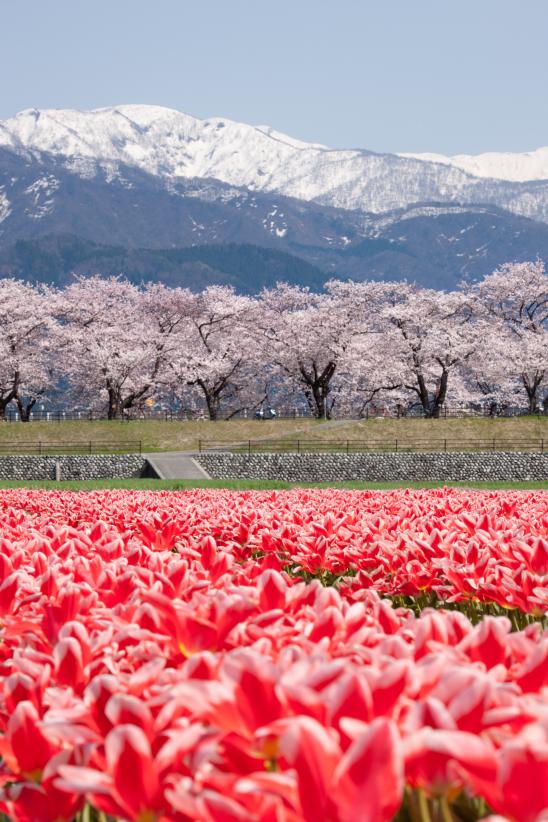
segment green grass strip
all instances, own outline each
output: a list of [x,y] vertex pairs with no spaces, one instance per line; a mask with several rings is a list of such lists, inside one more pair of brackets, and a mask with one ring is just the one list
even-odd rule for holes
[[19,488],[61,490],[91,490],[114,489],[155,490],[185,490],[195,488],[227,489],[232,490],[282,490],[296,488],[331,488],[355,490],[386,490],[406,488],[422,489],[448,487],[493,490],[548,490],[548,481],[504,482],[471,482],[405,481],[383,482],[362,482],[358,481],[323,483],[292,483],[279,480],[250,480],[246,479],[234,480],[165,480],[138,478],[126,479],[115,478],[78,481],[64,481],[58,482],[51,480],[21,481],[0,481],[0,489]]

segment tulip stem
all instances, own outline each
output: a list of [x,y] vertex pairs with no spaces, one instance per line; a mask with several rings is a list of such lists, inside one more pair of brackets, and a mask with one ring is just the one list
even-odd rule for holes
[[78,814],[76,818],[77,822],[93,822],[97,818],[94,809],[90,803],[86,803]]
[[419,788],[417,792],[419,808],[421,822],[431,822],[431,817],[427,799],[424,793],[423,789]]
[[408,787],[405,787],[405,793],[406,801],[411,819],[411,822],[421,822],[420,817],[417,806],[417,800],[416,791],[414,791]]
[[444,822],[454,822],[452,814],[446,796],[442,796],[440,799],[440,805],[441,815]]

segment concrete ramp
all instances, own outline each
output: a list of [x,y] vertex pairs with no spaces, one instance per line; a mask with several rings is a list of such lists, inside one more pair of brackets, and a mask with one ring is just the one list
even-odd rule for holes
[[210,479],[209,475],[196,461],[191,454],[183,452],[158,452],[144,455],[145,456],[152,471],[159,479],[170,479],[199,480]]

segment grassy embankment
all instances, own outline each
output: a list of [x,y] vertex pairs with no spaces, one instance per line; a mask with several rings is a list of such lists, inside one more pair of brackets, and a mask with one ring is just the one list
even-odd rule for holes
[[200,439],[203,443],[232,443],[263,440],[283,440],[293,443],[297,439],[317,442],[328,448],[329,444],[349,440],[374,442],[391,446],[397,438],[399,449],[418,441],[425,444],[447,440],[451,449],[451,441],[481,441],[488,443],[495,439],[497,448],[506,443],[513,448],[518,440],[545,440],[548,449],[548,417],[493,418],[482,418],[426,420],[420,419],[381,419],[354,421],[334,420],[328,423],[307,419],[265,421],[235,420],[226,422],[137,420],[128,422],[116,421],[84,421],[16,423],[0,423],[0,453],[24,453],[24,444],[41,442],[45,448],[68,443],[81,443],[83,453],[88,449],[89,441],[115,444],[128,441],[141,442],[143,452],[197,450]]

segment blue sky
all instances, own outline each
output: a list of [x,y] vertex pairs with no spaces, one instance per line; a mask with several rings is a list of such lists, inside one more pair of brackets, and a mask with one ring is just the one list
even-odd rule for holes
[[25,108],[64,107],[89,108],[131,102],[163,104],[202,117],[217,115],[257,124],[269,124],[296,137],[339,147],[363,147],[378,151],[435,151],[450,153],[498,150],[522,151],[548,144],[548,0],[293,0],[25,0],[0,0],[0,119]]

